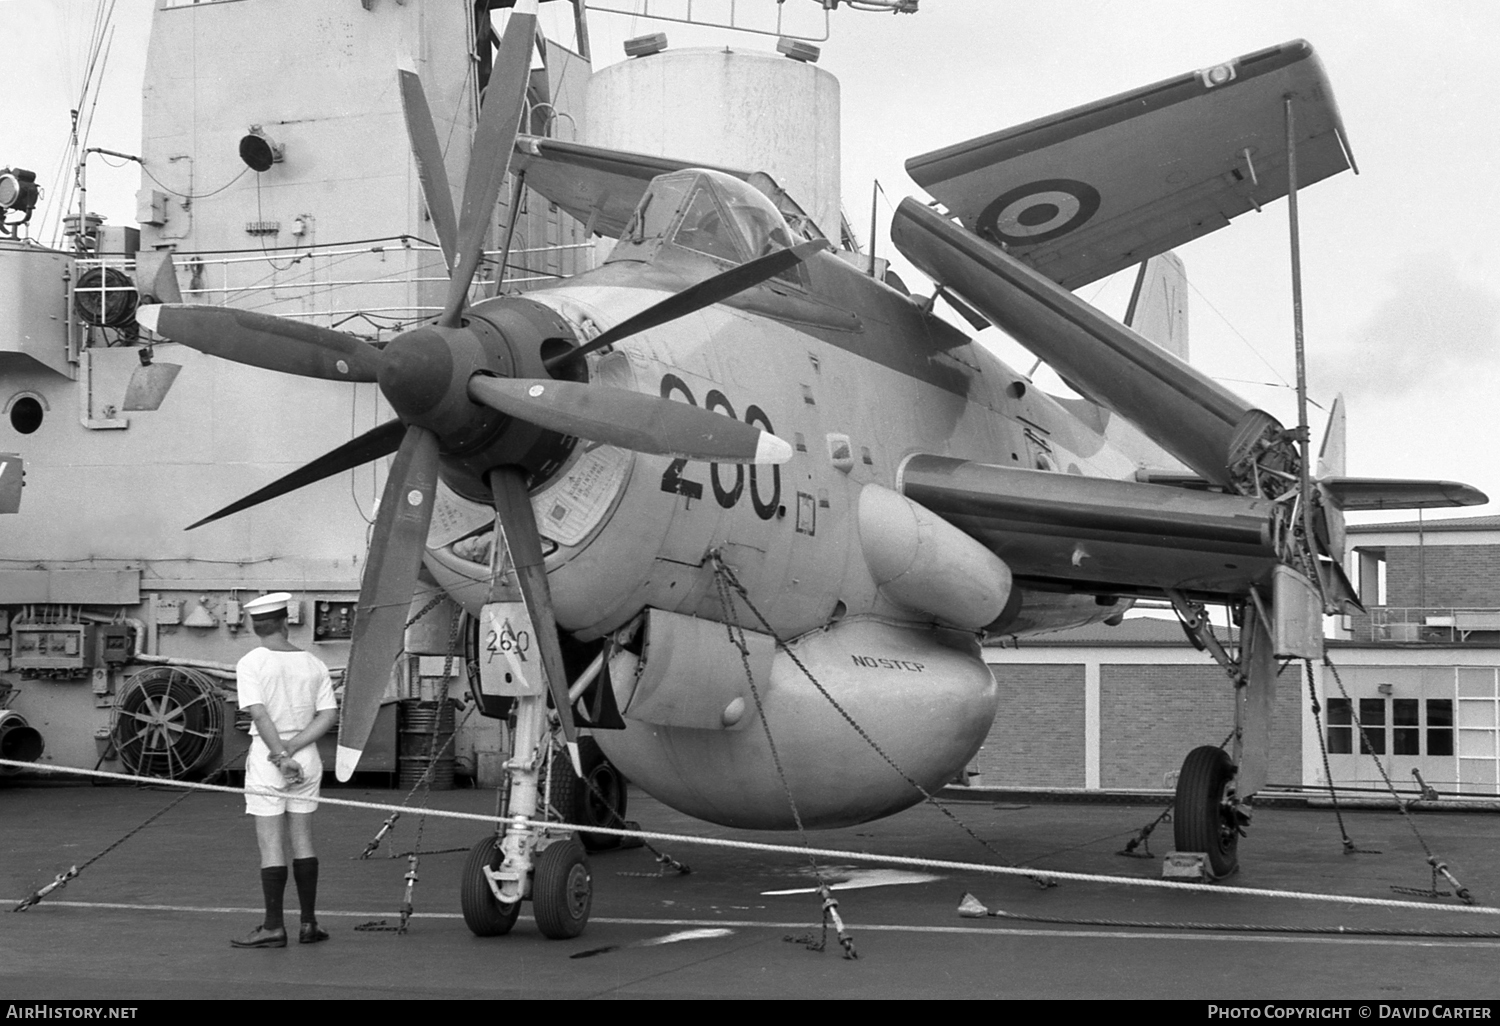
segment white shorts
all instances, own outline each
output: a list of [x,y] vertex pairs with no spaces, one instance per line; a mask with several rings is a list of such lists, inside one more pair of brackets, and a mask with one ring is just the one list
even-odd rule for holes
[[269,759],[269,749],[259,737],[255,737],[247,754],[245,768],[245,785],[248,791],[279,792],[273,795],[264,793],[245,793],[245,812],[254,816],[277,816],[284,812],[311,813],[317,808],[323,769],[321,757],[315,744],[308,745],[293,755],[295,760],[301,766],[304,778],[303,782],[294,786],[287,785],[280,770]]

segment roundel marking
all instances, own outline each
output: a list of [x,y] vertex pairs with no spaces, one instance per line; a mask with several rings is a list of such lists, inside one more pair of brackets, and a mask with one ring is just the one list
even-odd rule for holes
[[1084,182],[1068,179],[1051,179],[1033,182],[1008,191],[989,203],[978,218],[978,228],[1006,245],[1034,245],[1052,240],[1077,229],[1090,220],[1098,210],[1101,200],[1098,191]]

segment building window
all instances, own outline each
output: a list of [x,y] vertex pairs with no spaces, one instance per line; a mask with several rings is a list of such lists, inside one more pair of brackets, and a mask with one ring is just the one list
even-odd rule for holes
[[1428,699],[1426,703],[1427,709],[1427,754],[1433,756],[1452,756],[1454,752],[1453,727],[1453,699]]
[[1360,754],[1371,754],[1382,755],[1386,754],[1386,700],[1382,698],[1371,699],[1361,698],[1359,702],[1359,722],[1361,727]]
[[1352,722],[1350,700],[1343,698],[1329,698],[1327,709],[1327,748],[1329,754],[1345,755],[1352,754]]
[[1392,739],[1391,754],[1399,756],[1421,756],[1421,735],[1419,723],[1419,699],[1392,699]]

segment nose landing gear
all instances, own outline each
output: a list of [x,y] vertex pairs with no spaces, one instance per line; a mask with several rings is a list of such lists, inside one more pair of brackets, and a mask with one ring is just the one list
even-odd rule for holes
[[[477,937],[508,934],[517,920],[521,901],[530,898],[539,930],[550,939],[566,939],[579,936],[586,926],[591,908],[592,878],[585,849],[577,838],[548,832],[547,807],[563,794],[571,796],[578,783],[566,757],[552,758],[545,693],[516,697],[511,757],[508,763],[508,817],[502,833],[484,838],[472,848],[464,867],[460,893],[464,922]],[[550,764],[555,772],[544,774],[543,767]]]

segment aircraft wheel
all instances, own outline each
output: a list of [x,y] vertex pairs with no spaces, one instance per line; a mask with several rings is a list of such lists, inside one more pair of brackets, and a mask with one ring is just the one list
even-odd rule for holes
[[538,857],[533,877],[532,898],[536,922],[543,935],[552,939],[569,939],[579,936],[586,926],[591,906],[592,880],[586,851],[577,839],[570,837],[566,840],[557,841],[545,848]]
[[558,819],[564,822],[579,822],[576,818],[584,786],[573,771],[570,758],[565,749],[553,754],[548,770],[550,786],[548,793],[548,802]]
[[[621,772],[609,761],[592,737],[580,738],[580,754],[585,776],[577,806],[577,822],[583,824],[623,829],[627,798],[627,781]],[[579,838],[587,851],[593,852],[617,849],[624,839],[616,835],[583,832]]]
[[1238,822],[1233,804],[1233,783],[1236,770],[1225,750],[1212,746],[1202,746],[1188,753],[1180,772],[1175,795],[1174,840],[1177,851],[1206,853],[1211,874],[1217,879],[1233,874],[1238,868],[1237,844],[1239,837]]
[[483,870],[498,868],[503,859],[499,836],[491,835],[476,843],[470,851],[463,868],[461,879],[461,907],[464,921],[472,933],[481,937],[499,936],[510,932],[519,914],[520,902],[504,905],[495,898]]

